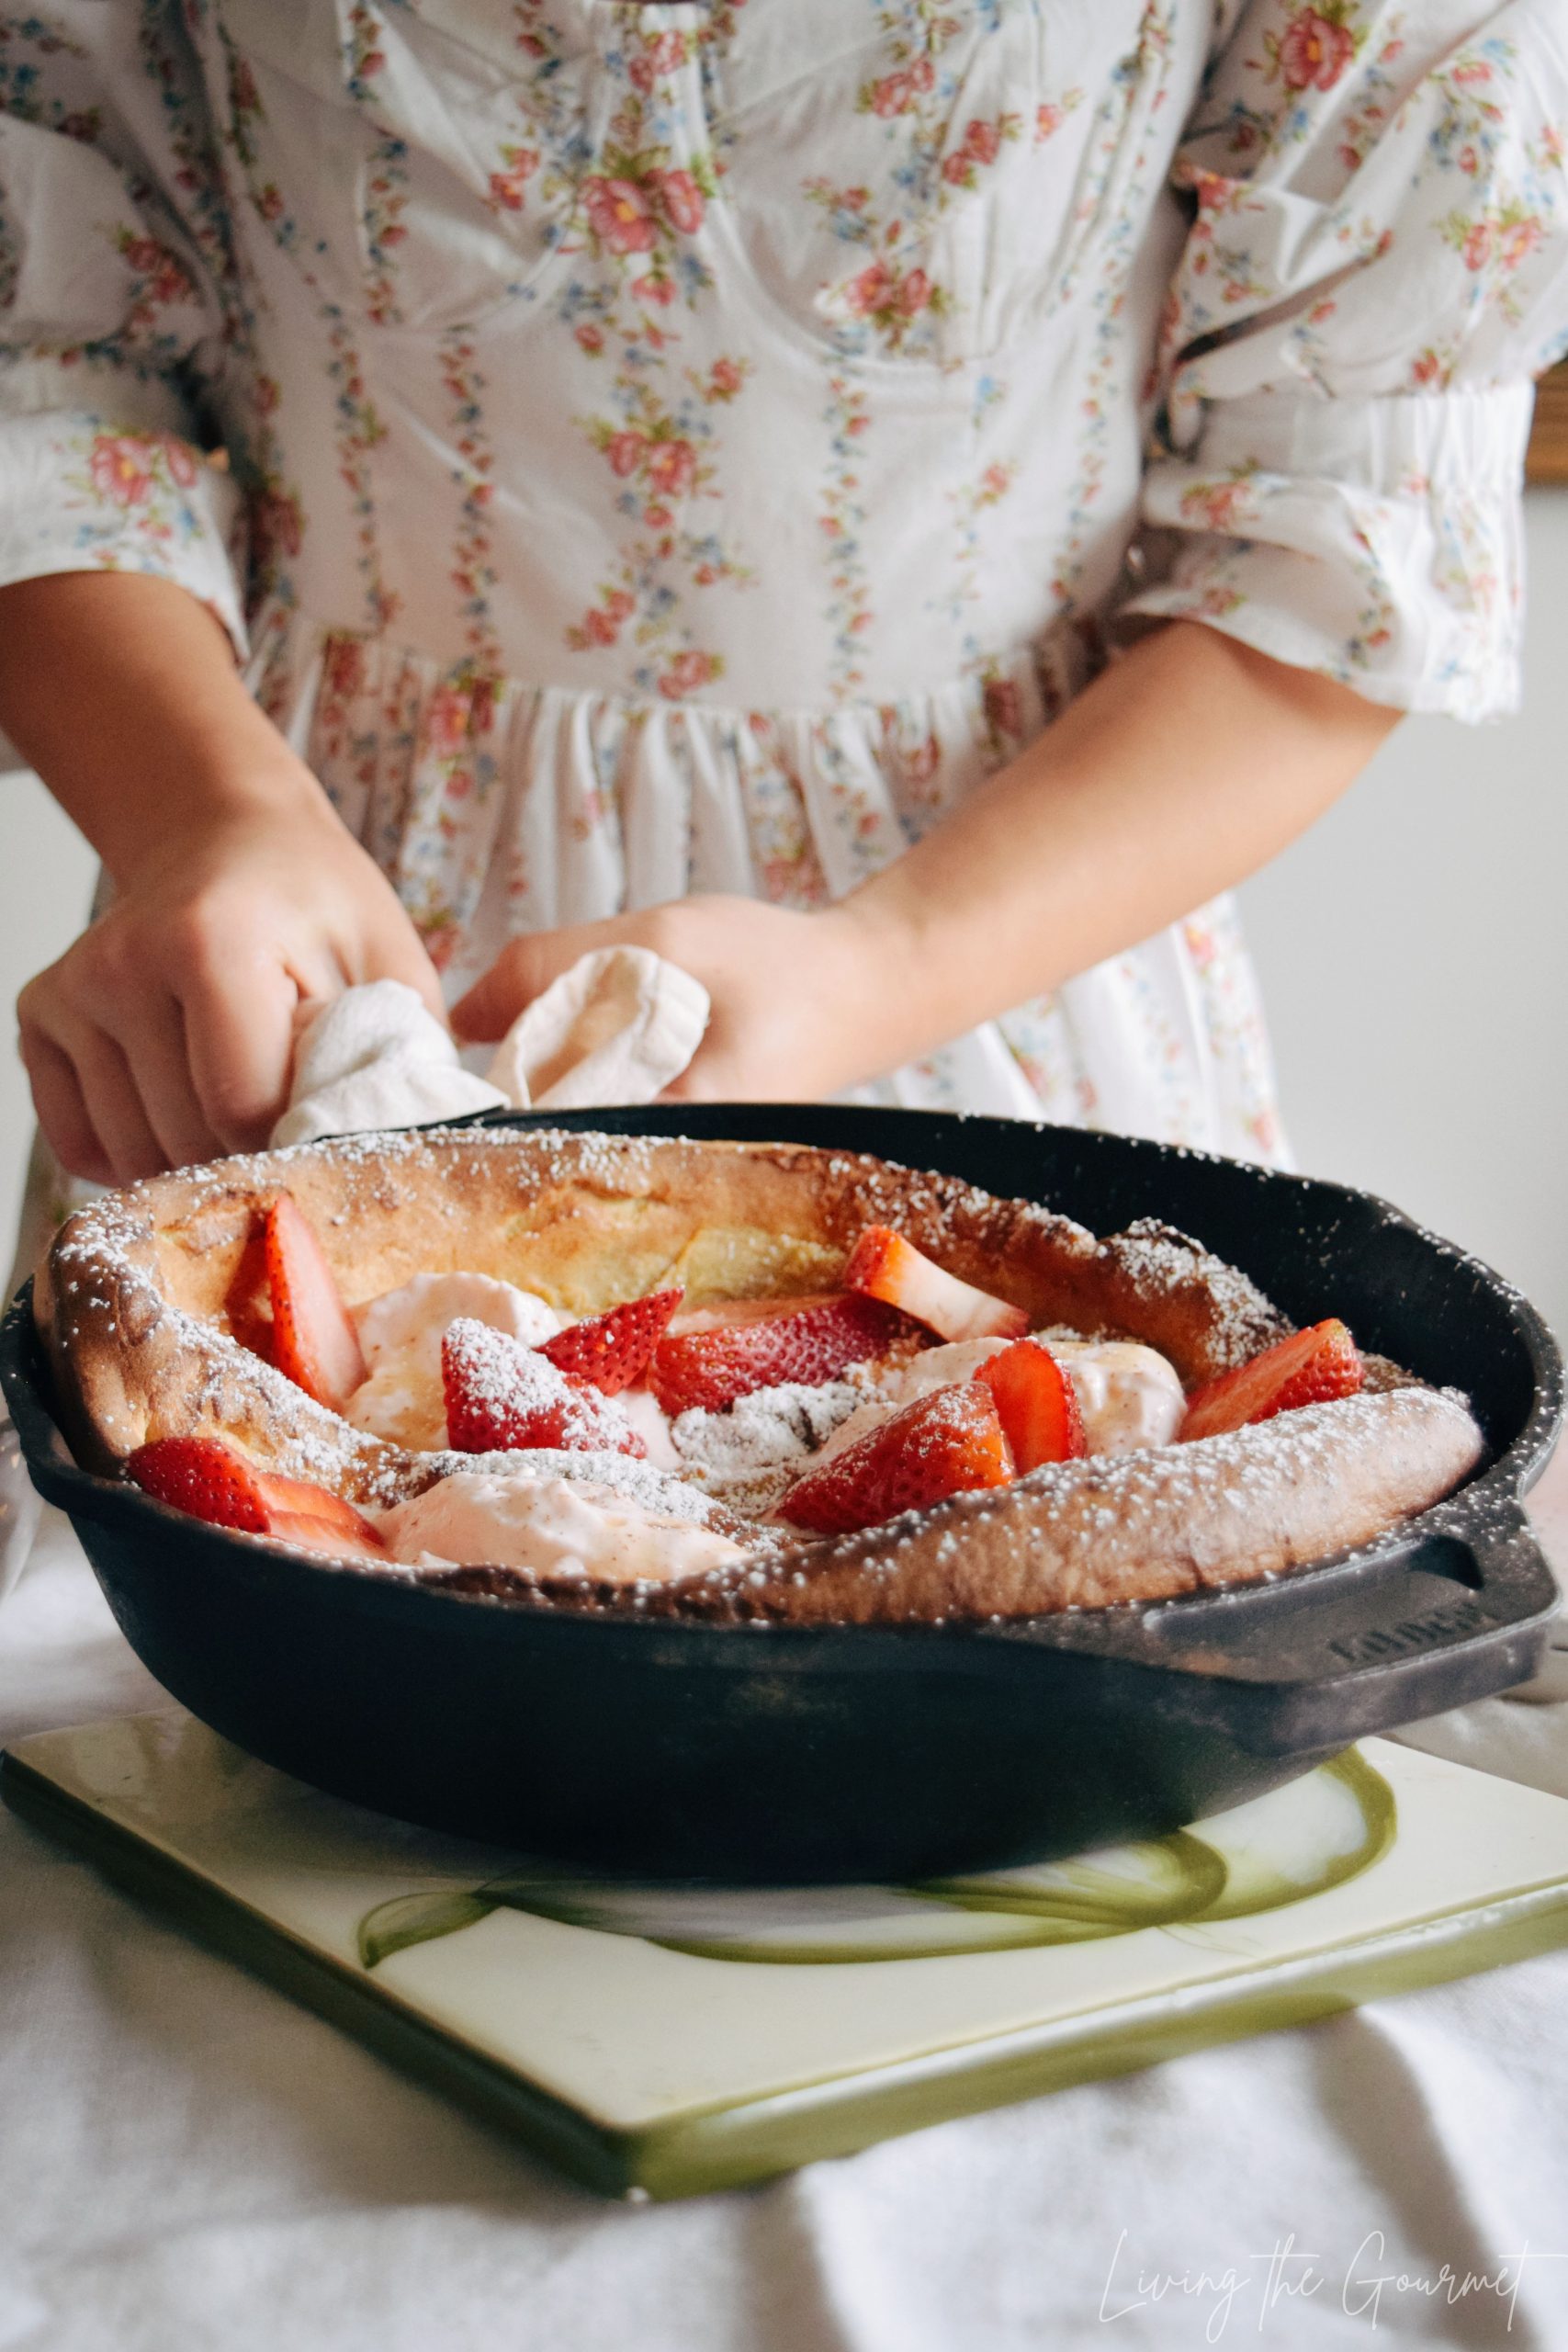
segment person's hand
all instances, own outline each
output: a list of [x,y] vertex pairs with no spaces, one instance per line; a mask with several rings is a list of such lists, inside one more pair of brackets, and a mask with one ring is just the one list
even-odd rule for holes
[[666,1091],[665,1100],[819,1100],[885,1068],[878,1032],[887,995],[874,932],[847,905],[809,912],[784,910],[739,897],[712,895],[671,902],[632,915],[515,938],[452,1012],[455,1033],[478,1043],[499,1040],[521,1011],[583,954],[619,944],[649,947],[702,981],[713,1001],[709,1027],[691,1067]]
[[347,832],[301,766],[218,808],[192,839],[151,841],[145,859],[121,865],[117,899],[56,963],[29,981],[18,1002],[21,1048],[43,1132],[67,1170],[102,1183],[122,1182],[264,1143],[288,1096],[296,1006],[377,978],[402,979],[441,1014],[440,987],[423,945],[388,883]]

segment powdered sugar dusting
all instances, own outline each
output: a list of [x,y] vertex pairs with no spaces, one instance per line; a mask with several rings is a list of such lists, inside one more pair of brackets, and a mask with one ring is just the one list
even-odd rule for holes
[[847,1382],[834,1381],[813,1386],[791,1383],[751,1392],[723,1411],[689,1410],[671,1424],[671,1436],[685,1477],[742,1515],[765,1516],[823,1442],[858,1408],[863,1391]]
[[[444,1345],[460,1369],[464,1416],[477,1418],[497,1431],[544,1424],[566,1447],[642,1452],[642,1442],[635,1436],[627,1418],[614,1400],[563,1373],[545,1354],[472,1317],[457,1317],[448,1328]],[[447,1416],[451,1421],[458,1411],[455,1393]]]
[[[178,1360],[186,1378],[178,1399],[208,1426],[230,1430],[293,1474],[375,1505],[425,1492],[441,1476],[483,1465],[501,1476],[547,1476],[605,1487],[651,1514],[739,1532],[750,1549],[742,1584],[777,1614],[776,1594],[818,1572],[823,1546],[788,1542],[733,1518],[766,1509],[870,1385],[864,1375],[817,1388],[761,1391],[723,1414],[686,1414],[672,1427],[682,1476],[591,1444],[596,1430],[573,1430],[592,1450],[532,1449],[505,1454],[406,1452],[354,1431],[211,1322],[175,1306],[159,1282],[149,1186],[80,1211],[52,1261],[60,1329],[106,1333],[130,1353],[152,1334],[152,1363]],[[976,1496],[911,1515],[857,1538],[856,1575],[888,1578],[912,1545],[954,1564],[955,1592],[971,1531],[982,1518],[987,1548],[1038,1598],[1042,1541],[1060,1544],[1085,1569],[1140,1541],[1165,1540],[1183,1511],[1201,1506],[1234,1523],[1242,1550],[1248,1529],[1314,1483],[1331,1489],[1340,1443],[1357,1439],[1349,1399],[1197,1446],[1156,1448],[1039,1473],[994,1497]],[[799,1146],[737,1147],[787,1167],[809,1162],[822,1191],[825,1231],[856,1220],[904,1225],[922,1249],[954,1251],[960,1266],[984,1250],[1005,1292],[1010,1258],[1021,1265],[1043,1251],[1043,1280],[1064,1273],[1063,1304],[1137,1330],[1139,1305],[1177,1304],[1201,1331],[1214,1370],[1245,1361],[1281,1334],[1283,1320],[1241,1272],[1171,1228],[1147,1219],[1100,1243],[1083,1227],[1034,1204],[998,1202],[955,1179]],[[528,1188],[557,1182],[634,1201],[669,1188],[671,1151],[688,1146],[662,1137],[622,1137],[590,1131],[431,1130],[413,1135],[362,1135],[229,1162],[179,1180],[179,1220],[275,1193],[295,1169],[331,1166],[340,1205],[322,1216],[349,1229],[404,1199],[398,1170],[434,1163],[443,1183],[429,1199],[434,1219],[454,1214],[467,1180],[493,1177],[496,1152],[515,1158]],[[547,1359],[525,1375],[552,1408],[583,1406]]]

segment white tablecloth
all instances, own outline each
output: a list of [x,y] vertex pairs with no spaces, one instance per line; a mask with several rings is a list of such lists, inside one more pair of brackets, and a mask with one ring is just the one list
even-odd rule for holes
[[[597,2201],[107,1887],[88,1868],[7,1815],[0,1816],[0,2352],[1043,2352],[1089,2344],[1114,2352],[1259,2340],[1267,2346],[1568,2346],[1568,1951],[1355,2013],[920,2133],[761,2188],[662,2208]],[[0,1611],[0,1737],[161,1702],[115,1629],[67,1530],[48,1517],[29,1569]],[[1422,1742],[1568,1792],[1568,1645],[1534,1699],[1495,1701],[1422,1734]],[[1568,1453],[1537,1510],[1568,1570]]]

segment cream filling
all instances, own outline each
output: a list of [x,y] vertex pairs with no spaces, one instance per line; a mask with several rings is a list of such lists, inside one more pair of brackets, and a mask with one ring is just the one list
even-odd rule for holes
[[[1087,1448],[1091,1454],[1117,1453],[1171,1443],[1185,1412],[1186,1397],[1175,1369],[1159,1352],[1136,1342],[1058,1340],[1053,1337],[1044,1341],[1071,1379],[1083,1420]],[[934,1347],[877,1375],[874,1394],[829,1437],[817,1459],[829,1459],[907,1404],[940,1387],[971,1379],[983,1363],[1014,1342],[985,1338]]]
[[423,1273],[353,1310],[369,1375],[344,1407],[345,1417],[355,1428],[413,1450],[433,1450],[446,1444],[446,1406],[441,1369],[441,1343],[447,1326],[459,1317],[471,1317],[534,1347],[553,1336],[567,1320],[543,1300],[503,1281],[476,1272]]
[[457,1471],[417,1497],[378,1514],[378,1524],[393,1557],[408,1566],[480,1565],[514,1567],[542,1576],[589,1577],[620,1583],[674,1580],[712,1570],[744,1556],[744,1546],[714,1531],[640,1508],[609,1488],[522,1472],[513,1476]]

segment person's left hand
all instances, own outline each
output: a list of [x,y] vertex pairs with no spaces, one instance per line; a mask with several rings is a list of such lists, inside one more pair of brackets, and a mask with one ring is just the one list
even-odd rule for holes
[[736,896],[712,895],[670,902],[634,915],[516,937],[451,1012],[460,1040],[498,1041],[526,1005],[585,953],[619,944],[648,947],[687,971],[706,988],[713,1002],[709,1025],[697,1055],[662,1099],[705,1101],[820,1099],[877,1073],[901,1056],[885,1051],[878,1033],[890,994],[874,930],[850,903],[805,913]]

